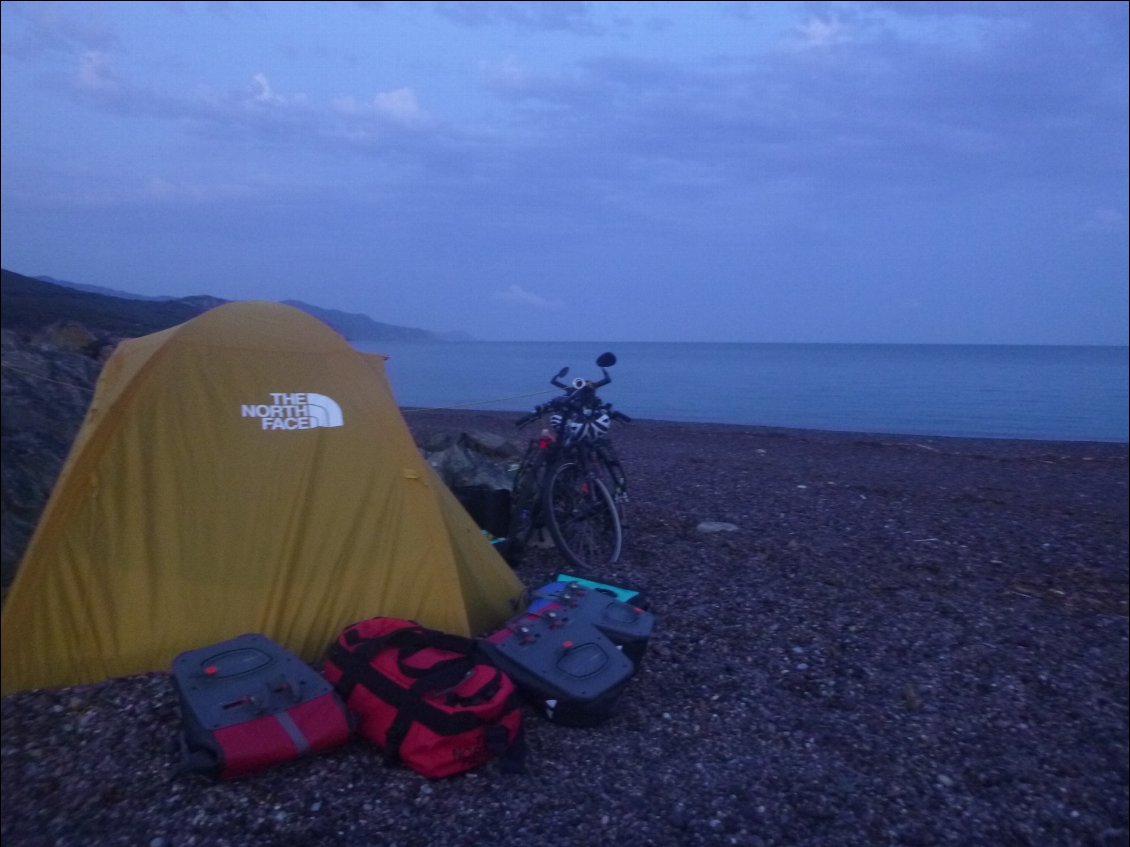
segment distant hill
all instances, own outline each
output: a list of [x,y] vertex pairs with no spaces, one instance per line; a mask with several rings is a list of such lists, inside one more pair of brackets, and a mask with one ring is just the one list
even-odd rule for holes
[[38,276],[34,279],[86,292],[125,299],[153,301],[163,301],[181,299],[171,296],[147,296],[94,285],[77,283],[53,278],[48,276]]
[[[208,295],[196,295],[183,298],[146,296],[104,287],[59,280],[44,275],[33,278],[3,270],[4,327],[34,329],[58,320],[72,320],[122,336],[145,334],[180,323],[214,306],[228,301]],[[281,301],[316,317],[333,328],[350,341],[411,341],[434,342],[472,339],[465,333],[438,334],[426,330],[381,323],[361,314],[328,309],[295,300]],[[140,332],[143,326],[155,327]]]
[[128,299],[83,291],[0,269],[0,324],[3,328],[34,332],[50,324],[67,321],[76,322],[108,334],[121,337],[134,337],[151,333],[185,322],[222,301],[215,298],[201,297],[156,301]]
[[295,300],[286,300],[282,302],[313,315],[335,329],[350,341],[440,341],[445,340],[436,334],[425,330],[379,323],[362,314],[344,312],[315,306]]

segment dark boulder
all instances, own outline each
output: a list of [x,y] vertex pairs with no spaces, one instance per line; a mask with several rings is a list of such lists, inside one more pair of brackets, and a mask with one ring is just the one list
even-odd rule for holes
[[0,478],[3,490],[0,505],[0,573],[4,590],[9,585],[84,418],[106,354],[115,342],[74,322],[57,323],[31,334],[5,329],[0,334],[3,367],[0,376]]

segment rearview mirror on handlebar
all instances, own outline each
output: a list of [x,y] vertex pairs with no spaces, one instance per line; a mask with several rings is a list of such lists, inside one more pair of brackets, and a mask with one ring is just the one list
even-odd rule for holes
[[563,389],[568,388],[561,382],[561,378],[565,376],[570,369],[566,366],[561,369],[555,376],[551,378],[550,383],[556,387]]
[[616,356],[610,352],[605,352],[598,357],[596,361],[597,366],[603,368],[611,367],[616,364],[617,360]]

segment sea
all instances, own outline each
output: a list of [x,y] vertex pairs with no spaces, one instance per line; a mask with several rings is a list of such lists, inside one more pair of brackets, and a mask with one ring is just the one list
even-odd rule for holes
[[601,378],[595,359],[604,352],[613,352],[618,362],[607,370],[613,381],[599,392],[617,409],[634,418],[847,432],[1059,441],[1125,442],[1129,441],[1128,346],[1048,346],[629,342],[608,344],[585,342],[474,342],[356,342],[356,349],[388,355],[386,368],[396,400],[401,407],[513,411],[517,417],[560,392],[548,382],[562,367],[569,367],[568,377]]

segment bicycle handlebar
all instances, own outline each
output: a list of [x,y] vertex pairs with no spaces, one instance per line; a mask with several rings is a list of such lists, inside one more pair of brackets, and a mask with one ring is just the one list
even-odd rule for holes
[[586,381],[583,387],[578,388],[564,384],[559,380],[570,370],[565,366],[549,382],[567,393],[538,406],[531,412],[515,421],[515,426],[520,428],[542,417],[549,412],[562,412],[579,411],[584,408],[601,409],[607,412],[613,420],[631,424],[632,418],[617,410],[613,410],[611,404],[601,400],[596,394],[596,389],[609,384],[612,380],[605,367],[601,367],[603,378],[596,382]]

